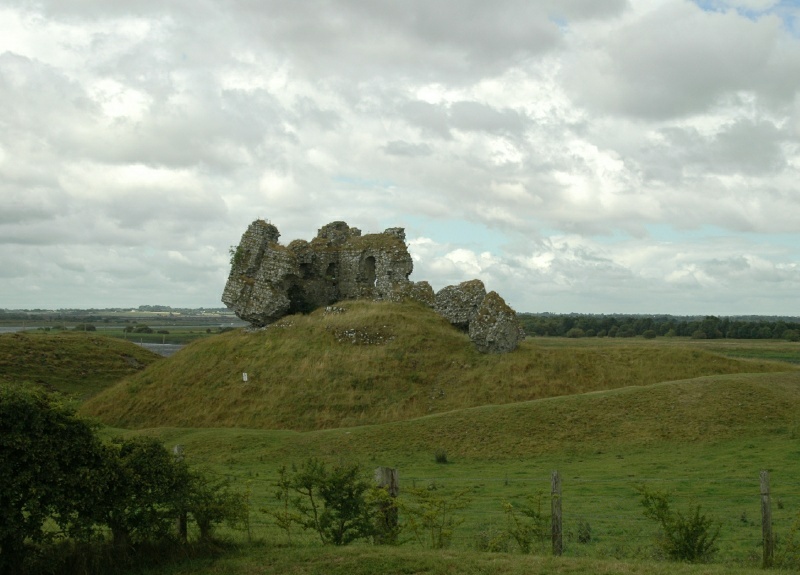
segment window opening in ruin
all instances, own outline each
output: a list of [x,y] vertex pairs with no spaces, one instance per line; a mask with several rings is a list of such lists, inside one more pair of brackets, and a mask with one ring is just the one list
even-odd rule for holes
[[364,274],[366,283],[373,288],[376,284],[376,259],[372,256],[370,256],[365,259],[364,264]]
[[337,282],[338,271],[337,267],[335,263],[332,263],[328,265],[325,275],[325,279],[335,285]]
[[314,310],[314,306],[307,299],[304,290],[300,285],[294,284],[286,291],[290,302],[288,312],[289,315],[300,313],[307,314]]

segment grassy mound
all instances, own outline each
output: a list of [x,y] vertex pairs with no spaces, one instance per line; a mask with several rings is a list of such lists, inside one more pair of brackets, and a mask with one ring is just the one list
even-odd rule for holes
[[52,391],[56,391],[81,399],[89,397],[125,377],[136,373],[159,360],[160,356],[130,342],[81,332],[64,332],[56,334],[26,333],[0,334],[0,380],[12,383],[27,382],[39,384]]
[[[504,564],[508,572],[606,572],[673,573],[685,568],[672,563],[650,564],[639,571],[632,562],[602,563],[612,558],[639,561],[654,557],[653,542],[658,528],[643,517],[635,486],[645,483],[674,493],[681,510],[699,503],[723,524],[719,560],[727,564],[693,572],[728,572],[732,565],[759,565],[759,470],[770,468],[777,505],[772,511],[776,533],[785,538],[795,523],[800,502],[796,487],[800,461],[796,456],[800,416],[800,371],[769,374],[724,375],[511,404],[480,407],[427,416],[415,420],[343,429],[298,432],[282,430],[165,428],[123,432],[155,435],[168,445],[183,444],[188,461],[248,489],[254,509],[276,509],[275,490],[278,468],[316,457],[331,462],[358,462],[367,474],[379,464],[399,468],[402,496],[409,487],[425,487],[446,494],[468,491],[470,500],[449,551],[437,552],[424,572],[471,572],[466,566],[478,561]],[[552,561],[501,554],[473,555],[470,551],[489,525],[503,526],[502,501],[520,502],[539,493],[549,494],[551,470],[560,470],[564,481],[565,532],[574,534],[580,520],[590,521],[594,536],[589,546],[568,541],[568,557],[537,570],[528,561]],[[424,551],[410,541],[395,552],[366,546],[324,551],[312,534],[294,533],[294,545],[285,546],[287,537],[262,510],[252,514],[253,536],[270,542],[266,547],[287,560],[273,571],[315,572],[316,556],[332,563],[387,561],[388,572],[421,569],[408,564],[406,559]],[[257,550],[251,549],[219,572],[247,573],[266,562]],[[435,453],[446,451],[449,464],[436,463]],[[463,566],[440,567],[446,555]],[[535,551],[543,556],[549,552],[546,541]]]
[[401,421],[432,414],[479,406],[505,404],[719,374],[790,371],[791,365],[734,359],[687,346],[661,345],[649,342],[595,346],[584,345],[548,347],[527,340],[514,353],[498,355],[479,354],[468,339],[431,310],[421,305],[356,301],[303,316],[289,316],[266,329],[254,332],[237,331],[199,341],[92,399],[83,406],[83,412],[113,426],[129,428],[163,427],[224,427],[303,430],[326,429]]

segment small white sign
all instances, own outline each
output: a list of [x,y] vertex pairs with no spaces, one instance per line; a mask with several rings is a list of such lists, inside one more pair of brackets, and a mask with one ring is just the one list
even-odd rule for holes
[[248,380],[248,375],[246,372],[242,374],[242,380],[243,382],[247,382]]

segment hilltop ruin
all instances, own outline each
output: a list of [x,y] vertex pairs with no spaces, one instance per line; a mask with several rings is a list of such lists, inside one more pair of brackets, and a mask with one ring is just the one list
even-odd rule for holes
[[347,299],[397,300],[414,299],[432,307],[455,326],[467,332],[479,350],[486,352],[508,352],[516,348],[522,333],[514,311],[494,292],[487,293],[480,279],[445,288],[435,294],[427,281],[413,282],[408,279],[413,270],[413,263],[405,242],[404,228],[390,228],[381,233],[362,235],[360,230],[340,220],[323,226],[312,241],[294,240],[285,247],[278,242],[280,235],[277,227],[263,220],[256,220],[250,225],[231,255],[231,269],[221,301],[236,313],[238,317],[257,326],[265,326],[287,315],[306,312]]

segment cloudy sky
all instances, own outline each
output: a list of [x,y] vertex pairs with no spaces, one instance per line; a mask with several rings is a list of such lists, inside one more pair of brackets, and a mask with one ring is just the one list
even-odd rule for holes
[[256,217],[278,226],[282,243],[312,238],[323,224],[342,219],[366,233],[404,226],[415,265],[411,280],[428,280],[435,289],[477,277],[519,311],[543,312],[800,315],[800,1],[758,0],[114,0],[2,0],[0,14],[0,308],[124,307],[145,304],[218,308],[229,268],[229,249]]

